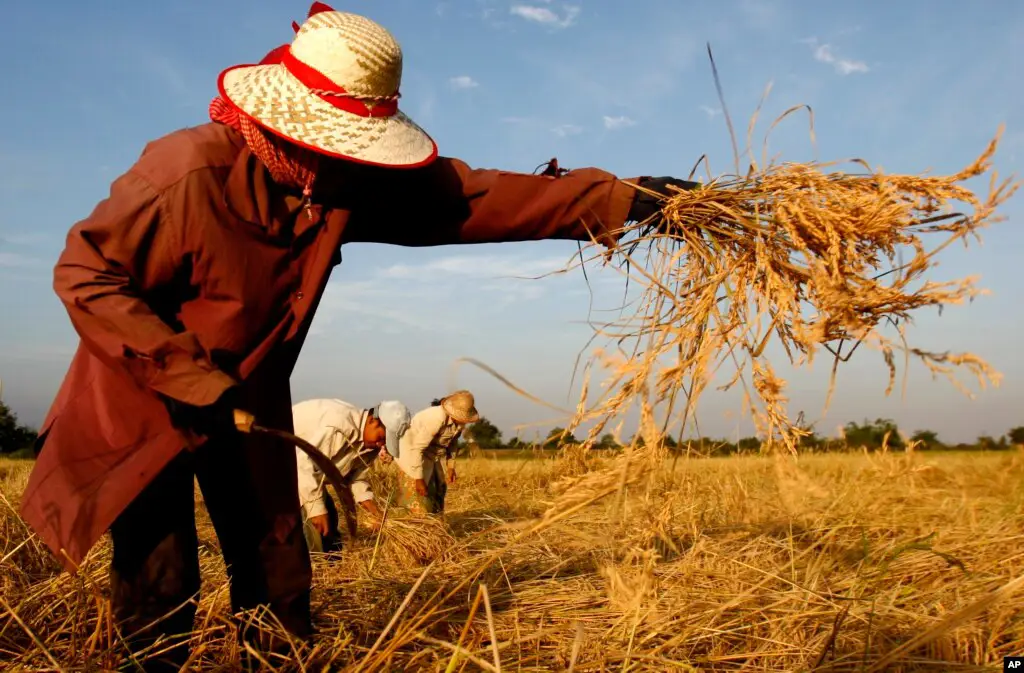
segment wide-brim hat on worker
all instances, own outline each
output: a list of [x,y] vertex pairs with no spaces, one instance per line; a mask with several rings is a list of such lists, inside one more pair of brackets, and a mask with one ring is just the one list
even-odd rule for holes
[[399,458],[399,440],[408,430],[411,424],[411,414],[408,408],[399,401],[382,401],[374,410],[374,414],[384,426],[386,431],[385,447],[388,453],[395,458]]
[[263,128],[297,145],[328,156],[384,167],[413,168],[427,165],[437,157],[437,146],[428,134],[398,109],[403,63],[402,49],[390,32],[366,17],[337,11],[317,1],[302,26],[292,24],[296,32],[293,43],[275,49],[261,64],[233,66],[221,73],[217,85],[221,96]]
[[473,394],[466,390],[461,390],[453,393],[444,398],[441,402],[441,406],[446,413],[456,422],[462,424],[468,424],[477,422],[480,417],[475,406],[475,400]]

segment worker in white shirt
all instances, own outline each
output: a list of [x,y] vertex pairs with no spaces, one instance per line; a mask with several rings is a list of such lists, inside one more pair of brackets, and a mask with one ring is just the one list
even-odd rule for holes
[[[295,434],[315,446],[337,465],[343,476],[350,477],[353,500],[373,518],[373,525],[378,526],[382,516],[367,479],[369,468],[378,457],[387,462],[398,456],[400,439],[410,426],[411,414],[405,405],[397,401],[383,401],[374,408],[364,409],[337,399],[312,399],[295,404],[292,409]],[[307,542],[311,551],[340,551],[339,518],[333,500],[326,492],[324,476],[307,455],[296,448],[298,467],[298,485]]]
[[[409,429],[399,440],[400,450],[396,462],[400,469],[401,475],[398,503],[413,511],[434,514],[443,513],[448,483],[454,483],[456,477],[455,468],[455,455],[458,439],[466,426],[479,420],[472,392],[461,390],[434,402],[430,407],[422,410],[413,416]],[[447,478],[441,464],[442,455],[446,461]]]

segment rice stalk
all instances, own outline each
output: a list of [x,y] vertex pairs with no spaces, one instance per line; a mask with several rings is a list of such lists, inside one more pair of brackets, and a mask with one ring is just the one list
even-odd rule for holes
[[455,549],[456,541],[442,519],[433,516],[411,517],[397,517],[393,514],[385,519],[380,529],[380,547],[379,554],[383,562],[409,566],[422,566],[435,561],[442,561]]
[[[840,162],[752,166],[746,175],[723,175],[695,190],[678,190],[663,199],[659,219],[627,226],[621,244],[611,252],[623,262],[618,268],[642,288],[635,312],[596,328],[615,347],[596,351],[592,360],[611,371],[600,399],[575,414],[573,427],[592,421],[587,441],[595,441],[609,423],[637,404],[660,408],[678,426],[693,418],[699,399],[725,364],[734,366],[722,389],[742,384],[758,433],[770,448],[779,445],[794,453],[805,430],[789,420],[785,384],[767,354],[773,345],[792,366],[809,366],[824,350],[835,360],[827,398],[831,398],[837,365],[850,357],[849,343],[878,350],[890,374],[884,393],[891,394],[897,377],[897,356],[922,362],[935,377],[942,377],[969,394],[956,375],[964,370],[982,387],[999,384],[1001,375],[976,354],[929,351],[909,344],[907,329],[915,313],[925,308],[963,304],[984,293],[974,276],[945,283],[927,279],[940,252],[952,244],[980,238],[979,230],[1003,219],[997,211],[1019,188],[1012,180],[999,180],[991,165],[1002,128],[980,156],[962,171],[948,176],[891,175],[873,169],[863,160],[852,160],[861,172],[833,170]],[[990,174],[988,194],[981,198],[962,183]],[[953,211],[954,204],[965,206],[968,212]]]

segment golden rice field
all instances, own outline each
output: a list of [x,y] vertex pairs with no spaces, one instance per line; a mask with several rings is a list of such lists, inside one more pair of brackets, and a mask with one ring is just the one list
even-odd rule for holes
[[[570,477],[564,461],[469,459],[460,464],[459,481],[450,488],[446,529],[435,529],[418,547],[444,550],[429,567],[365,530],[363,539],[335,559],[316,557],[313,598],[320,635],[312,646],[297,646],[288,661],[267,661],[281,670],[446,671],[999,671],[1003,655],[1024,655],[1024,452],[988,453],[837,454],[789,458],[656,459],[640,454],[603,458],[582,476]],[[121,664],[121,653],[104,604],[106,543],[91,555],[82,578],[60,574],[14,512],[31,464],[0,463],[2,550],[0,557],[0,654],[7,670],[109,670]],[[203,593],[194,635],[194,670],[230,670],[240,654],[230,628],[224,571],[212,527],[201,517]]]

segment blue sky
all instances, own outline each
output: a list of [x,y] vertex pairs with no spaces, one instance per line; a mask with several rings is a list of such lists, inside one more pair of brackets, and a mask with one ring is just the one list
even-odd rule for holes
[[[732,153],[704,46],[712,44],[730,112],[742,133],[767,83],[774,85],[761,117],[769,120],[791,105],[808,104],[814,109],[817,148],[810,143],[805,118],[794,117],[772,133],[770,150],[791,161],[861,157],[889,171],[949,173],[962,168],[980,152],[1002,122],[1008,127],[995,163],[1001,174],[1019,173],[1024,155],[1024,99],[1017,69],[1024,65],[1024,5],[1014,2],[808,3],[748,0],[701,3],[666,0],[603,1],[519,0],[349,0],[336,8],[367,15],[394,32],[405,52],[402,106],[436,138],[443,153],[479,167],[528,171],[555,155],[565,167],[598,166],[619,175],[685,175],[701,154],[709,156],[713,173],[732,170]],[[305,1],[124,3],[119,10],[57,0],[37,10],[31,2],[7,7],[0,37],[15,60],[0,76],[7,103],[0,108],[0,363],[4,399],[30,424],[42,420],[78,340],[50,287],[51,270],[68,228],[105,196],[110,182],[133,162],[147,141],[178,128],[202,123],[221,68],[253,61],[292,37],[290,22],[305,17]],[[577,251],[574,242],[537,242],[416,249],[371,245],[346,246],[292,381],[295,399],[329,395],[361,404],[395,396],[418,408],[452,384],[452,361],[464,355],[483,360],[529,391],[554,403],[572,406],[577,396],[568,386],[576,355],[587,342],[588,291],[580,272],[540,281],[510,278],[557,270]],[[979,353],[1004,374],[1003,384],[971,399],[911,366],[908,394],[884,397],[885,371],[870,351],[841,369],[838,394],[822,419],[827,362],[808,372],[789,372],[793,410],[803,409],[826,435],[847,419],[894,417],[904,429],[933,428],[948,440],[968,440],[1024,424],[1022,373],[1016,338],[1021,330],[1021,196],[1003,210],[1010,219],[983,233],[984,245],[949,250],[942,259],[941,279],[976,274],[992,293],[968,306],[922,314],[909,335],[918,345]],[[455,383],[475,390],[481,411],[507,431],[522,423],[555,424],[555,413],[517,397],[482,373],[461,368]],[[708,392],[699,417],[706,435],[749,434],[736,398]],[[621,278],[596,271],[596,304],[611,308],[622,295]]]

